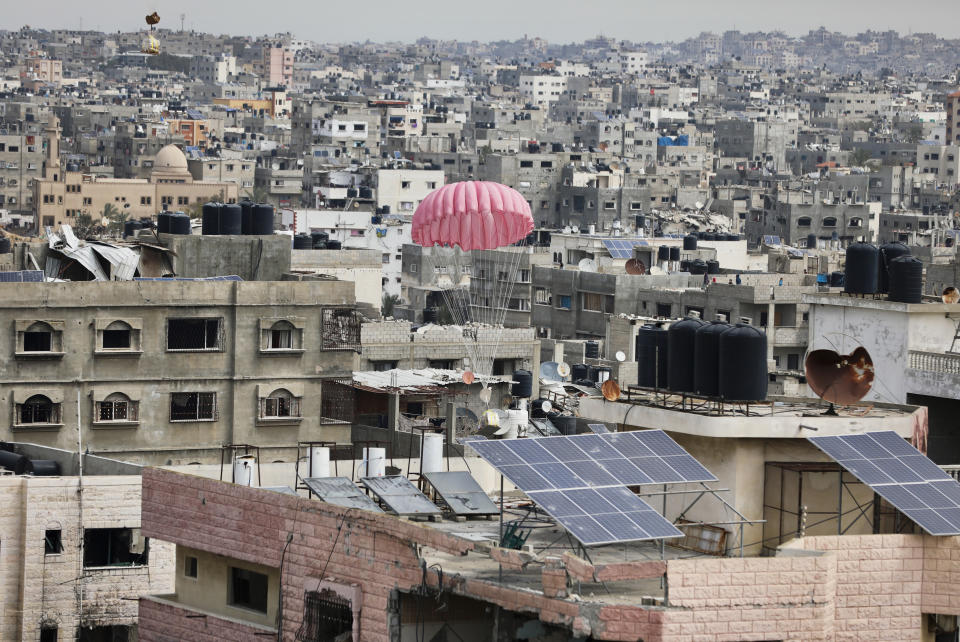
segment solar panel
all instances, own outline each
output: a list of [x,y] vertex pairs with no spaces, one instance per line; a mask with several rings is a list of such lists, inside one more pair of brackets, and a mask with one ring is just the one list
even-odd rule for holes
[[628,259],[633,257],[633,247],[640,245],[649,245],[646,241],[631,239],[604,239],[602,242],[612,258],[619,258]]
[[42,271],[30,270],[24,271],[8,271],[0,272],[0,282],[44,282],[44,274]]
[[610,432],[608,428],[603,424],[592,423],[588,424],[588,428],[594,433],[599,434],[604,434]]
[[404,476],[397,475],[395,476],[373,477],[361,477],[361,483],[372,492],[396,515],[440,515],[441,511]]
[[423,475],[437,493],[456,515],[491,515],[500,513],[497,506],[493,503],[469,472],[464,471],[427,472]]
[[933,462],[919,452],[893,431],[884,431],[841,436],[807,437],[810,441],[896,508],[932,535],[960,535],[960,484]]
[[591,433],[569,436],[470,442],[471,447],[585,545],[590,545],[681,536],[681,532],[627,488],[633,485],[716,480],[714,476],[662,431],[638,431],[619,433]]
[[307,487],[323,501],[340,506],[355,508],[377,512],[383,512],[377,504],[359,489],[353,481],[345,477],[331,477],[329,478],[307,478],[303,480]]

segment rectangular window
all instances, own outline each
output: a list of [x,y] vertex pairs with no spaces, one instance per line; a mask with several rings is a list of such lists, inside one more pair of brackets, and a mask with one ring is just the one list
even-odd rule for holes
[[118,329],[114,330],[103,330],[102,349],[129,349],[131,346],[131,341],[130,330],[126,329]]
[[51,351],[51,344],[52,336],[50,332],[46,331],[26,331],[24,334],[24,352],[47,352]]
[[671,318],[671,304],[657,303],[656,310],[657,308],[657,317],[664,318]]
[[198,557],[187,555],[184,559],[184,577],[196,579],[198,576]]
[[536,304],[547,305],[550,303],[550,296],[549,291],[545,288],[535,288],[534,293],[534,301]]
[[51,529],[45,531],[44,548],[45,546],[45,555],[61,554],[63,549],[60,529]]
[[210,392],[189,392],[185,393],[171,393],[170,421],[174,422],[181,421],[212,421],[216,419],[216,393]]
[[570,309],[571,305],[571,297],[568,295],[560,295],[558,298],[558,307],[561,309]]
[[167,350],[209,350],[213,351],[222,350],[221,333],[221,318],[195,318],[193,319],[168,319],[167,334]]
[[263,613],[267,613],[268,576],[254,571],[233,567],[229,567],[229,592],[228,603],[232,606],[249,609]]
[[289,329],[277,329],[275,330],[271,330],[271,349],[292,349],[293,345],[292,339],[293,335],[293,331]]
[[143,566],[147,564],[148,558],[148,539],[142,536],[139,528],[86,528],[84,532],[84,539],[83,562],[84,567],[128,566]]
[[374,371],[382,372],[394,369],[396,370],[398,362],[394,360],[386,360],[384,361],[372,361],[371,363]]
[[96,402],[96,409],[95,422],[136,422],[138,419],[138,402],[124,399],[109,399]]
[[585,311],[603,312],[603,307],[604,299],[603,295],[595,293],[586,293],[582,293],[582,309]]
[[39,642],[58,642],[58,626],[51,624],[44,624],[41,629]]

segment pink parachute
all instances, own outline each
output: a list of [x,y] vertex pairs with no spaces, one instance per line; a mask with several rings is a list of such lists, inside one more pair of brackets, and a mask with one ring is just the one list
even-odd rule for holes
[[437,245],[451,247],[458,246],[463,250],[488,250],[511,245],[525,238],[534,228],[530,206],[520,193],[502,184],[491,182],[467,181],[446,185],[430,193],[419,205],[414,215],[412,227],[412,240],[421,246],[430,247]]

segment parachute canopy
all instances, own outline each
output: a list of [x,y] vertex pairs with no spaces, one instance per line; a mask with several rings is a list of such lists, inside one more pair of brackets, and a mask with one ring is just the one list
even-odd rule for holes
[[412,240],[423,247],[442,246],[453,247],[458,246],[465,251],[478,250],[489,250],[511,245],[523,239],[532,231],[534,226],[530,206],[521,194],[509,187],[495,182],[466,181],[446,185],[430,193],[419,205],[414,215],[412,229]]

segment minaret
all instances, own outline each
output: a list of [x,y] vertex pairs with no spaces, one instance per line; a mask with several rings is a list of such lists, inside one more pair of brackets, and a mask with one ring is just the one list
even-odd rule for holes
[[55,114],[51,112],[47,125],[44,129],[44,135],[47,143],[46,150],[44,172],[44,178],[56,181],[61,179],[59,147],[60,139],[60,124],[59,120]]

